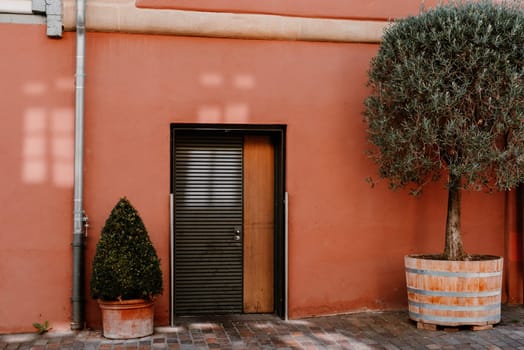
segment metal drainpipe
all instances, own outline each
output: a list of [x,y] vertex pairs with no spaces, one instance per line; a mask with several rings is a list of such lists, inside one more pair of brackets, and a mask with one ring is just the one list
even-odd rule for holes
[[84,214],[83,209],[83,159],[84,137],[84,96],[85,74],[85,0],[76,0],[76,43],[75,104],[75,142],[74,175],[74,218],[73,233],[73,280],[72,303],[72,315],[71,330],[84,329],[84,239],[82,226],[85,224],[87,233],[87,218]]

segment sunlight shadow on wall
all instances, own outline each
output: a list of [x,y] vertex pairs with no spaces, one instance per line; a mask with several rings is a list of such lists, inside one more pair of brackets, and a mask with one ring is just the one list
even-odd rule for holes
[[51,117],[52,145],[53,179],[53,183],[59,187],[72,187],[74,178],[74,141],[72,136],[74,133],[74,111],[70,108],[64,108],[53,110]]
[[[59,107],[50,109],[45,107],[26,107],[23,117],[23,129],[22,152],[23,159],[21,173],[22,180],[29,184],[42,184],[50,180],[57,187],[72,187],[74,178],[74,110],[70,107]],[[48,92],[45,83],[33,82],[26,83],[22,90],[29,97],[42,97]],[[70,89],[71,79],[57,79],[55,86],[58,90],[65,90]]]
[[27,82],[23,88],[23,91],[26,95],[35,96],[44,94],[45,90],[45,84],[38,82],[29,82],[28,84]]
[[223,81],[224,79],[222,75],[220,73],[206,72],[207,73],[203,73],[200,77],[200,84],[206,87],[219,87],[223,85]]
[[241,123],[247,121],[249,116],[249,106],[245,103],[230,103],[225,106],[225,121],[228,122]]
[[199,121],[202,122],[214,123],[218,123],[221,121],[222,117],[221,106],[207,105],[199,107],[197,112]]
[[255,80],[253,76],[248,74],[239,74],[233,77],[233,85],[236,89],[245,90],[249,90],[254,88],[255,84]]
[[[244,123],[248,122],[250,115],[250,109],[248,103],[238,101],[221,104],[211,103],[200,106],[197,110],[198,121],[202,123]],[[199,80],[201,85],[206,88],[216,89],[217,93],[223,96],[222,100],[227,100],[232,96],[236,96],[254,88],[256,83],[253,75],[249,74],[237,74],[228,79],[222,73],[212,72],[205,72],[200,75]]]
[[44,183],[47,180],[48,172],[46,161],[46,135],[47,129],[45,108],[27,108],[24,117],[24,131],[23,150],[22,154],[24,159],[22,167],[22,178],[24,182],[32,184]]

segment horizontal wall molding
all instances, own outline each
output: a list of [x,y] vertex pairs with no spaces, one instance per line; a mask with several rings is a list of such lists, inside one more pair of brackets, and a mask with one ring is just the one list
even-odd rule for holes
[[0,13],[25,14],[32,14],[32,0],[2,0],[0,3]]
[[45,17],[38,15],[32,15],[12,14],[0,13],[0,23],[19,24],[37,24],[42,25],[46,24],[46,20]]
[[[384,29],[390,22],[382,21],[331,19],[295,17],[274,15],[207,12],[136,8],[134,0],[89,0],[86,6],[86,29],[90,31],[132,33],[225,38],[247,39],[285,40],[331,42],[344,42],[375,43],[380,42]],[[63,0],[63,23],[65,31],[75,31],[75,0]]]
[[61,0],[0,0],[0,23],[31,24],[46,24],[47,29],[46,32],[49,37],[62,37],[62,4]]

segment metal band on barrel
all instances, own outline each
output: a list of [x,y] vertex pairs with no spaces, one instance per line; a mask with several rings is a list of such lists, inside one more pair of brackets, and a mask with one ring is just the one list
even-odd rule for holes
[[409,273],[424,275],[430,275],[448,277],[474,278],[479,278],[496,277],[501,276],[501,272],[460,272],[438,271],[426,270],[420,269],[406,268],[406,272]]
[[465,324],[471,324],[489,322],[498,322],[500,319],[500,314],[494,315],[490,315],[486,317],[448,317],[434,316],[409,312],[411,318],[416,320],[431,321],[439,323],[447,323],[452,324],[456,323]]
[[435,310],[458,311],[484,311],[495,310],[500,308],[500,302],[492,304],[484,305],[467,306],[449,305],[444,305],[430,304],[412,301],[408,301],[409,306],[413,306],[429,310]]
[[495,291],[479,292],[454,292],[434,291],[430,291],[417,289],[409,287],[407,289],[408,293],[412,293],[424,295],[435,296],[440,296],[463,297],[481,297],[500,296],[500,290]]

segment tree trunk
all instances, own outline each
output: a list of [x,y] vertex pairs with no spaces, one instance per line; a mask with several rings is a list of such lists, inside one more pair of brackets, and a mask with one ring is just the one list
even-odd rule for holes
[[450,181],[448,200],[448,205],[446,227],[445,243],[444,258],[448,260],[465,260],[468,255],[464,250],[461,234],[461,199],[460,178]]

